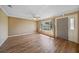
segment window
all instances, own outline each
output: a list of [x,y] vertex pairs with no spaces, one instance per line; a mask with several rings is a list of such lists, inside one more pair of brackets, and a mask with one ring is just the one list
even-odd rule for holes
[[74,18],[75,17],[70,17],[70,30],[74,30],[74,20],[75,22]]
[[44,30],[51,30],[52,26],[52,22],[50,21],[42,21],[41,24],[41,29]]

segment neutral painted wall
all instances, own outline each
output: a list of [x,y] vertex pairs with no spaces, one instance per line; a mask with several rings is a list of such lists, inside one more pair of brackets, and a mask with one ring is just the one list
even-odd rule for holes
[[2,10],[0,8],[0,47],[8,37],[8,18]]
[[[68,17],[74,17],[75,21],[74,20],[75,24],[74,22],[75,26],[74,25],[75,29],[73,30],[68,29],[68,33],[69,37],[68,39],[71,41],[78,43],[79,43],[78,40],[78,13],[76,13],[68,15]],[[70,24],[70,21],[69,22]],[[70,26],[70,25],[69,24],[69,26]]]
[[9,19],[9,36],[17,35],[26,34],[30,34],[35,33],[36,29],[36,22],[34,21],[32,21],[25,19],[18,18],[12,17],[7,18]]

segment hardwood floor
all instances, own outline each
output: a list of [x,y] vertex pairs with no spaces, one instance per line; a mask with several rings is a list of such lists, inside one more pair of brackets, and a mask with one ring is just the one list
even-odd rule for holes
[[5,42],[0,48],[0,52],[3,53],[50,53],[54,52],[59,53],[74,53],[79,52],[79,45],[70,41],[69,41],[62,39],[56,39],[40,34],[32,34],[30,35],[26,35],[13,37],[9,37]]

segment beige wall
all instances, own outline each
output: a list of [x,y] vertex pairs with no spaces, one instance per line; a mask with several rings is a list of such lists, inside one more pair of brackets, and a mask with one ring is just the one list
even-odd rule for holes
[[79,41],[79,10],[78,12],[78,43]]
[[24,34],[31,34],[35,32],[36,30],[36,22],[34,21],[32,21],[24,19],[12,17],[7,18],[9,19],[9,36],[17,35]]
[[76,25],[74,27],[76,28],[73,30],[68,29],[68,31],[69,39],[68,37],[69,40],[74,42],[79,43],[78,40],[78,13],[76,13],[68,15],[68,17],[74,17],[75,19],[74,23],[75,22],[74,24]]
[[2,10],[0,8],[0,44],[1,46],[8,37],[8,18]]

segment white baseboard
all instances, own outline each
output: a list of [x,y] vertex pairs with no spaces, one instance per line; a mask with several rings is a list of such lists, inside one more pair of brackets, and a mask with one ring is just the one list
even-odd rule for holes
[[24,34],[12,35],[7,37],[12,37],[19,36],[26,35],[35,34],[33,33],[27,33],[29,34],[25,33]]
[[2,45],[8,38],[8,36],[5,40],[4,38],[3,40],[0,44],[1,47]]

